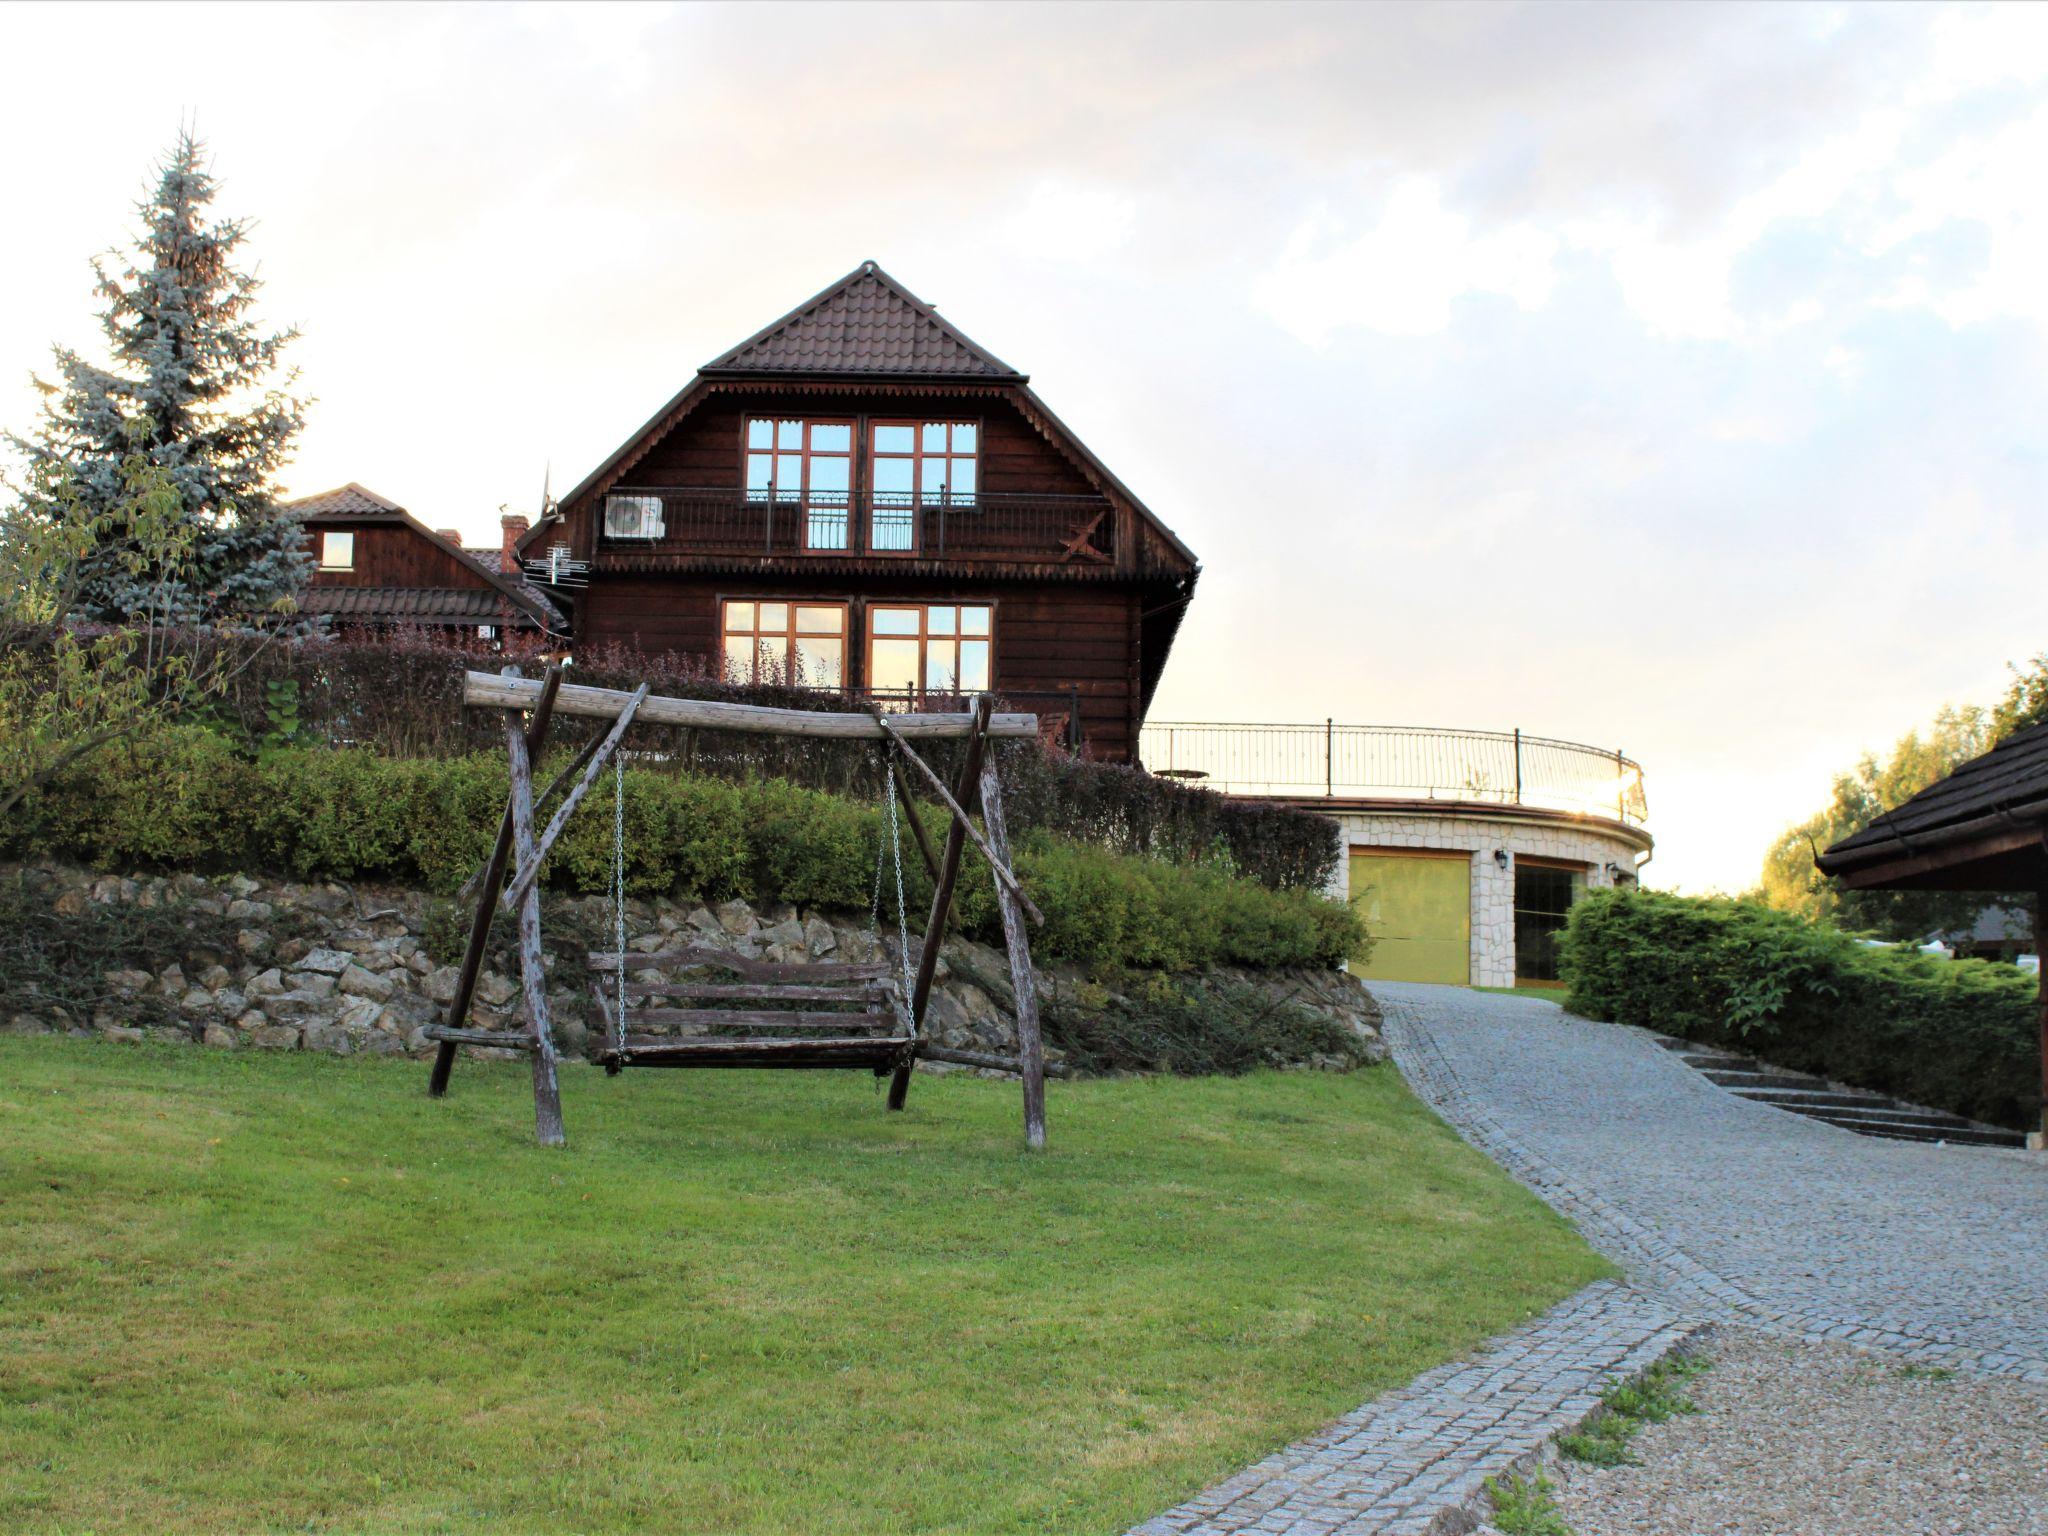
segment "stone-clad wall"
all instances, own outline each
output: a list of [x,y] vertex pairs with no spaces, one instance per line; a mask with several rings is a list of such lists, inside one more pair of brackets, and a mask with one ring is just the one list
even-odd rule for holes
[[[1339,822],[1342,848],[1470,850],[1471,860],[1471,982],[1478,986],[1513,986],[1515,981],[1514,862],[1519,855],[1584,864],[1589,890],[1631,882],[1646,839],[1595,824],[1501,815],[1436,814],[1349,809],[1330,813]],[[1349,894],[1349,859],[1339,858],[1330,893],[1345,900]],[[1509,855],[1505,867],[1492,856],[1498,848]],[[1619,883],[1609,865],[1622,872]]]
[[[441,1020],[455,993],[459,971],[431,956],[425,939],[431,902],[420,892],[401,888],[263,881],[243,876],[122,877],[58,865],[0,866],[0,880],[19,877],[60,915],[80,916],[99,903],[156,907],[175,901],[216,919],[225,939],[199,963],[156,970],[109,968],[90,1017],[73,1017],[60,1009],[18,1010],[0,1022],[14,1031],[202,1041],[218,1048],[308,1049],[336,1054],[432,1054],[424,1029]],[[642,954],[692,945],[774,962],[871,961],[893,952],[868,934],[866,917],[732,901],[713,908],[684,902],[632,900],[627,905],[628,949]],[[1007,987],[1008,963],[999,950],[955,937],[944,948],[926,1022],[928,1034],[943,1046],[1014,1056],[1015,1023],[997,1001]],[[1338,1018],[1378,1049],[1378,1008],[1356,981],[1340,972],[1233,973]],[[551,974],[588,974],[559,958],[612,932],[612,913],[604,897],[547,898],[544,929],[554,937],[546,960]],[[523,1007],[509,949],[494,952],[478,986],[470,1022],[491,1030],[523,1027]],[[558,1046],[569,1056],[590,1052],[597,1021],[585,981],[551,987],[550,1002]],[[1039,992],[1050,999],[1083,979],[1069,967],[1043,966]],[[636,969],[638,981],[674,980],[674,974]]]

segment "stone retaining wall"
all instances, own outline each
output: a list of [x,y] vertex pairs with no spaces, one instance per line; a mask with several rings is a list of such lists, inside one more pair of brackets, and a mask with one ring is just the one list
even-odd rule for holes
[[[214,921],[223,939],[186,965],[156,969],[108,968],[89,1017],[54,1007],[14,1010],[1,1022],[16,1032],[60,1032],[117,1039],[169,1038],[228,1048],[306,1049],[333,1053],[431,1055],[425,1028],[442,1020],[459,981],[453,953],[467,932],[467,917],[413,889],[261,880],[247,876],[118,876],[51,863],[0,867],[0,879],[17,880],[60,915],[83,916],[94,905],[127,904],[146,909],[179,902]],[[713,908],[682,901],[629,901],[626,948],[643,954],[692,944],[779,963],[875,960],[896,951],[867,932],[866,917],[732,901]],[[926,1022],[927,1034],[946,1047],[1015,1055],[1015,1023],[997,1000],[1007,994],[1008,963],[998,950],[955,937],[944,946]],[[551,1007],[559,1048],[567,1055],[588,1054],[601,1027],[588,991],[584,947],[608,947],[613,915],[605,898],[547,897],[544,906]],[[1353,1029],[1373,1060],[1381,1056],[1378,1007],[1357,981],[1341,972],[1221,972],[1308,1005]],[[524,1026],[507,922],[506,945],[491,953],[470,1014],[473,1025],[493,1030]],[[1050,1000],[1084,979],[1069,967],[1045,966],[1039,976],[1041,997]],[[672,974],[640,970],[635,980],[673,980]]]

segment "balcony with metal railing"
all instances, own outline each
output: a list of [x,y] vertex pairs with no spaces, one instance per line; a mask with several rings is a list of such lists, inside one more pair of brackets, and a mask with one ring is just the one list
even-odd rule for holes
[[1521,732],[1351,725],[1328,721],[1303,724],[1147,722],[1141,736],[1141,760],[1152,773],[1228,793],[1284,800],[1376,800],[1518,807],[1604,818],[1640,828],[1648,819],[1642,767],[1623,753]]
[[1109,500],[1096,496],[978,493],[814,492],[802,498],[735,489],[620,486],[609,494],[600,517],[600,560],[613,562],[768,559],[827,564],[840,562],[1055,567],[1074,575],[1112,574],[1129,569],[1119,557],[1117,517]]

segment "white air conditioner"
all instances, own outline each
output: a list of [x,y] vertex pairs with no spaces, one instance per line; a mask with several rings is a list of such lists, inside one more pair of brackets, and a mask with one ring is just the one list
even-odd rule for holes
[[606,498],[604,532],[608,539],[659,539],[664,533],[661,499],[657,496],[617,495]]

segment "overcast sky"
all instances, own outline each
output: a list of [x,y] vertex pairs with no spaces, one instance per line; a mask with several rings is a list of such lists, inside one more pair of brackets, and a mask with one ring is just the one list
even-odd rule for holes
[[0,8],[1,110],[14,218],[0,253],[0,423],[29,426],[50,342],[92,342],[89,255],[122,237],[149,166],[189,115],[211,147],[225,211],[253,216],[268,315],[305,332],[294,352],[315,405],[288,485],[301,493],[356,479],[478,542],[495,536],[497,512],[576,482],[708,359],[869,257],[1014,366],[1199,554],[1206,569],[1153,718],[1302,720],[1510,727],[1624,748],[1644,762],[1658,853],[1647,878],[1689,889],[1747,886],[1771,837],[1823,799],[1832,772],[1954,701],[1995,697],[2007,662],[2048,646],[2042,553],[2048,294],[2048,7],[1612,6],[1035,6]]

